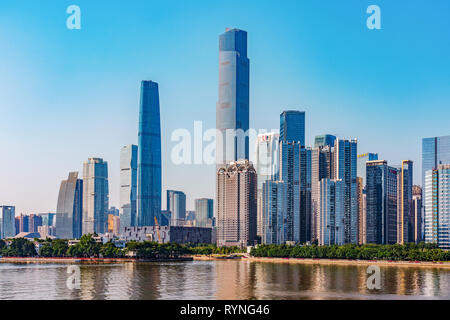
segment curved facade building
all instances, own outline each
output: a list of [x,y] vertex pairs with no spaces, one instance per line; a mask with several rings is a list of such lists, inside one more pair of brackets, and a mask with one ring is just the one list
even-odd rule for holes
[[226,29],[226,32],[219,36],[219,93],[218,102],[216,106],[216,127],[218,135],[216,145],[216,160],[218,166],[240,159],[249,159],[249,138],[247,134],[249,127],[249,60],[247,57],[247,32],[237,29]]
[[139,124],[138,151],[138,174],[137,209],[137,218],[138,226],[153,226],[155,223],[155,216],[160,224],[161,222],[160,218],[161,212],[161,143],[160,114],[158,83],[151,81],[141,81]]
[[70,172],[68,179],[61,182],[57,205],[56,224],[56,237],[63,239],[69,239],[80,238],[82,233],[82,216],[83,190],[83,181],[78,178],[78,172]]

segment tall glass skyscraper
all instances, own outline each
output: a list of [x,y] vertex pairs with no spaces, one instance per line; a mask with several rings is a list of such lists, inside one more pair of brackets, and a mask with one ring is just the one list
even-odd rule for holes
[[450,164],[450,136],[443,136],[439,137],[424,138],[422,141],[422,183],[425,184],[425,174],[428,170],[436,169],[438,165],[443,164]]
[[61,239],[72,239],[80,238],[82,234],[82,221],[83,199],[83,180],[78,179],[78,172],[70,172],[68,179],[61,182],[57,205],[56,220],[56,236]]
[[303,146],[305,146],[305,112],[301,111],[294,111],[284,111],[280,116],[280,142],[299,142]]
[[263,184],[262,189],[262,211],[263,215],[262,220],[262,244],[283,244],[285,240],[284,237],[286,232],[285,227],[285,222],[287,210],[287,191],[286,184],[281,181],[266,180]]
[[315,137],[315,141],[314,146],[315,148],[319,147],[323,147],[327,146],[334,147],[335,142],[336,140],[336,136],[328,134],[323,134],[325,135],[319,135]]
[[15,207],[13,206],[0,206],[0,238],[4,239],[5,238],[11,238],[15,236],[16,235],[15,224]]
[[198,227],[209,227],[213,226],[214,210],[214,203],[213,199],[202,198],[200,199],[196,199],[195,202],[195,226]]
[[364,188],[366,184],[366,163],[367,161],[371,161],[378,160],[378,154],[376,153],[366,153],[362,154],[357,155],[357,177],[361,177],[363,181],[362,183],[363,187]]
[[413,162],[409,160],[403,160],[401,166],[398,167],[398,180],[397,184],[398,194],[398,200],[397,207],[398,215],[397,220],[398,224],[397,239],[398,243],[402,244],[410,242],[415,242],[414,235],[414,227],[415,223],[412,199],[413,181]]
[[184,221],[186,218],[186,197],[185,193],[181,191],[171,190],[167,190],[167,211],[170,211],[171,215],[171,225],[176,226],[180,225],[184,225]]
[[137,204],[137,169],[138,147],[135,145],[128,145],[121,148],[120,161],[120,223],[121,229],[124,227],[136,226],[137,222],[136,220]]
[[385,244],[395,244],[397,241],[397,182],[398,169],[388,166],[387,162],[383,160],[366,161],[367,168],[366,173],[367,177],[366,194],[366,243]]
[[89,158],[88,161],[84,162],[83,171],[83,223],[82,234],[91,234],[95,233],[100,234],[106,232],[107,214],[109,207],[108,167],[107,162],[100,158]]
[[345,186],[344,195],[344,207],[345,211],[344,216],[344,224],[345,228],[344,233],[345,243],[357,243],[358,223],[358,206],[357,183],[357,139],[350,140],[340,139],[335,142],[334,153],[335,179],[339,179],[343,180]]
[[247,32],[237,29],[227,29],[219,38],[219,95],[216,107],[216,124],[217,134],[221,136],[216,138],[216,156],[217,166],[219,167],[230,161],[236,161],[239,159],[249,159],[249,138],[247,134],[249,127],[249,60],[247,56]]
[[320,201],[319,221],[318,245],[344,245],[344,233],[345,229],[344,224],[344,192],[345,186],[343,180],[332,180],[328,178],[325,178],[319,181],[319,197]]
[[155,226],[155,216],[160,224],[161,206],[161,143],[160,112],[158,84],[152,81],[142,81],[141,85],[139,123],[138,154],[137,189],[137,222],[138,226]]

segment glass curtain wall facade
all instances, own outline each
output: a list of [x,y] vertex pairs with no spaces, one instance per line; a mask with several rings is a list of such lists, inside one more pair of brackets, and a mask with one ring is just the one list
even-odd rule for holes
[[157,83],[152,81],[142,81],[141,84],[138,143],[138,160],[137,183],[137,222],[138,226],[155,226],[155,217],[160,224],[161,222],[161,185],[162,181],[161,174],[161,139],[160,116],[159,91]]
[[167,190],[167,209],[171,214],[171,225],[176,226],[180,225],[181,226],[183,225],[186,218],[186,194],[180,191],[171,190]]
[[16,235],[15,218],[15,207],[13,206],[0,206],[0,237],[1,239],[10,238],[14,237]]
[[219,36],[219,78],[218,101],[216,107],[216,127],[217,131],[216,144],[216,159],[217,167],[224,165],[231,161],[236,161],[239,159],[249,159],[249,138],[247,134],[249,127],[249,60],[247,56],[247,32],[237,29],[227,29],[225,33]]
[[[61,182],[57,205],[56,220],[56,236],[61,239],[77,239],[81,237],[82,233],[83,209],[83,180],[78,179],[78,172],[70,172],[68,179]],[[44,224],[44,225],[48,225],[48,223]]]
[[319,205],[320,209],[319,214],[319,228],[318,245],[344,245],[344,232],[345,228],[344,221],[344,202],[345,186],[342,180],[333,180],[326,178],[320,181],[319,184],[320,203]]
[[301,146],[305,146],[305,111],[296,111],[290,110],[292,111],[285,111],[281,113],[280,118],[280,142],[298,142]]
[[213,226],[214,216],[214,203],[213,199],[202,198],[200,199],[196,199],[195,202],[195,226],[198,227],[211,227]]
[[120,225],[121,229],[137,225],[137,171],[138,147],[134,145],[123,146],[121,150],[120,159],[120,210],[119,208],[120,216]]
[[284,235],[285,231],[284,227],[284,223],[287,210],[287,191],[286,184],[281,181],[274,181],[268,180],[263,183],[262,192],[263,202],[262,212],[263,210],[263,230],[262,243],[267,244],[283,244],[285,240]]

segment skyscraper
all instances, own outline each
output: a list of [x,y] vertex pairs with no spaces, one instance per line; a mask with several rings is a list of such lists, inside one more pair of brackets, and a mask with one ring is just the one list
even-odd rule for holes
[[216,127],[217,131],[216,144],[216,162],[218,167],[222,166],[230,161],[236,161],[239,159],[249,159],[249,138],[247,134],[249,127],[249,60],[247,56],[247,32],[237,29],[227,29],[219,38],[219,80],[218,101],[216,107]]
[[329,146],[332,147],[334,146],[336,140],[336,136],[328,134],[323,134],[325,135],[319,135],[315,137],[315,139],[314,148],[321,147]]
[[82,234],[91,234],[96,233],[98,234],[105,233],[107,225],[107,213],[109,206],[108,169],[107,162],[100,158],[89,158],[88,161],[84,162],[83,171],[83,221]]
[[344,220],[344,205],[345,185],[342,180],[333,180],[326,178],[319,181],[319,197],[320,201],[319,206],[319,224],[318,245],[342,245],[345,243],[344,234],[345,229]]
[[278,172],[279,168],[278,164],[279,152],[279,133],[265,133],[258,135],[256,143],[256,160],[255,167],[258,177],[258,196],[257,231],[259,236],[263,236],[263,229],[262,231],[263,223],[262,200],[262,186],[265,181],[274,179]]
[[367,177],[366,182],[366,243],[385,244],[395,244],[397,241],[397,176],[398,172],[396,168],[389,167],[386,161],[382,160],[366,161],[366,173]]
[[257,206],[257,174],[252,164],[247,160],[239,160],[219,169],[217,175],[217,246],[239,246],[244,247],[248,245],[254,245],[256,240]]
[[135,145],[129,145],[122,147],[120,155],[120,222],[121,228],[133,226],[137,224],[136,218],[137,206],[137,169],[138,147]]
[[155,217],[160,224],[161,206],[161,142],[160,113],[158,84],[152,81],[142,81],[141,86],[139,124],[138,166],[137,177],[137,222],[138,226],[151,226],[155,225]]
[[15,236],[16,235],[15,228],[15,207],[13,206],[0,206],[0,239],[11,238]]
[[426,172],[437,168],[439,164],[450,164],[450,136],[443,136],[439,137],[424,138],[422,141],[422,184],[424,184]]
[[357,156],[357,177],[361,177],[363,181],[362,182],[363,188],[365,187],[366,183],[366,163],[367,161],[371,161],[378,160],[378,154],[374,153],[365,153]]
[[180,225],[180,226],[184,225],[184,221],[186,218],[186,197],[185,193],[181,191],[171,190],[167,190],[167,211],[171,211],[171,225],[176,226]]
[[357,187],[358,209],[358,244],[362,245],[362,244],[366,243],[366,197],[365,190],[363,186],[363,181],[362,177],[357,177]]
[[312,237],[311,237],[313,241],[318,240],[319,230],[319,199],[320,201],[319,192],[319,181],[326,178],[331,179],[335,178],[334,177],[334,173],[333,150],[332,146],[327,145],[325,146],[320,146],[320,145],[311,150],[311,212],[312,216],[311,221]]
[[280,142],[297,142],[304,146],[305,146],[305,111],[299,111],[291,110],[289,111],[285,111],[281,113],[280,118]]
[[449,223],[450,219],[450,164],[437,165],[437,168],[425,172],[425,187],[424,191],[425,195],[425,242],[437,244],[440,248],[450,250],[450,227]]
[[423,226],[422,203],[422,189],[420,186],[414,185],[412,191],[412,203],[414,222],[414,239],[415,243],[419,243],[424,240],[423,239],[423,229],[422,231]]
[[[83,180],[78,179],[78,172],[70,172],[67,180],[62,180],[60,187],[57,205],[56,222],[56,236],[61,239],[69,239],[80,238],[82,234],[83,202]],[[49,226],[49,222],[50,214],[46,220],[46,225]]]
[[262,210],[263,214],[262,221],[262,244],[283,244],[285,240],[284,235],[288,232],[285,229],[285,223],[284,223],[287,211],[287,191],[286,184],[281,181],[266,180],[263,184],[262,193]]
[[209,227],[213,226],[214,210],[214,203],[213,199],[202,198],[200,199],[196,199],[195,202],[195,226],[198,227]]
[[42,217],[38,215],[34,214],[31,214],[29,217],[29,228],[30,232],[37,233],[38,231],[38,227],[42,226]]
[[398,227],[398,233],[397,237],[398,243],[402,244],[410,242],[415,242],[414,237],[414,227],[415,223],[414,219],[412,201],[413,175],[413,162],[409,160],[403,160],[401,166],[397,169],[399,170],[397,187],[398,189],[398,202],[397,206],[398,210],[398,215],[397,219]]
[[345,243],[357,243],[358,223],[357,183],[356,179],[357,177],[357,140],[355,139],[350,140],[340,139],[335,141],[334,153],[335,179],[339,179],[343,180],[345,186],[344,205],[345,212],[344,215],[344,222],[345,228],[344,233]]

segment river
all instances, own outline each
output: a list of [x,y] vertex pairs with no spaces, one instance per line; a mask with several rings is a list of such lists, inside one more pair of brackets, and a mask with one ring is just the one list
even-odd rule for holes
[[381,267],[381,288],[369,290],[366,284],[367,276],[366,271],[367,267],[351,265],[347,266],[270,263],[230,260],[222,261],[201,261],[157,263],[84,264],[80,265],[80,289],[68,289],[68,264],[22,264],[0,263],[0,300],[7,299],[129,299],[138,300],[161,299],[189,299],[193,300],[212,299],[436,299],[450,299],[450,270],[434,268],[400,267],[393,266]]

